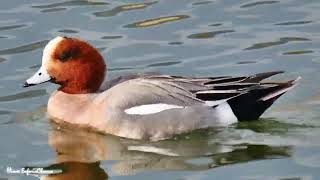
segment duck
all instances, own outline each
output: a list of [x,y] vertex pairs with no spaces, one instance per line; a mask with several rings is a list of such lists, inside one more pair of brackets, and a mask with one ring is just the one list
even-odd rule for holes
[[154,141],[168,139],[180,134],[188,133],[194,130],[215,127],[227,127],[238,122],[258,120],[261,115],[281,96],[297,85],[298,80],[302,77],[283,82],[267,82],[263,80],[285,71],[264,72],[252,75],[236,76],[192,77],[188,77],[153,73],[125,75],[108,80],[107,71],[107,66],[103,57],[96,48],[84,40],[78,38],[57,36],[48,42],[43,51],[41,67],[35,74],[25,81],[24,88],[48,82],[56,83],[60,87],[53,92],[49,98],[47,106],[47,114],[50,120],[60,124],[70,125],[76,128],[87,128],[93,131],[105,134],[110,134],[124,138],[149,140]]

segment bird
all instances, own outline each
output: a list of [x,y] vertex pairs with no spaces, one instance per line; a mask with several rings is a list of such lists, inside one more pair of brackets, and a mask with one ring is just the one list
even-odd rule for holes
[[35,74],[25,81],[24,88],[47,82],[58,84],[59,88],[52,93],[48,100],[47,111],[49,119],[60,124],[71,125],[75,128],[87,128],[93,131],[133,139],[142,139],[154,141],[168,139],[180,134],[187,133],[197,129],[204,129],[212,127],[227,127],[238,122],[258,120],[261,115],[281,96],[297,85],[298,80],[302,77],[283,82],[264,82],[263,80],[285,71],[279,71],[265,72],[252,75],[235,76],[194,77],[169,75],[156,73],[145,73],[124,75],[108,80],[107,71],[107,66],[103,57],[96,48],[84,40],[78,38],[57,36],[48,42],[43,51],[41,67]]

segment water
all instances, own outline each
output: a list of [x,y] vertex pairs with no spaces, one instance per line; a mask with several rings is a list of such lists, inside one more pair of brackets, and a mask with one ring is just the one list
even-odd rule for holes
[[[319,14],[320,2],[315,0],[303,1],[295,0],[267,1],[223,0],[195,1],[172,0],[150,1],[102,1],[94,0],[82,1],[76,0],[70,1],[12,0],[0,1],[0,177],[12,179],[38,179],[33,176],[6,174],[6,168],[41,167],[64,170],[64,173],[51,177],[58,179],[78,179],[82,178],[95,179],[181,179],[320,179],[319,169],[320,165],[320,110],[320,91],[318,83],[320,79],[320,33]],[[212,129],[179,136],[171,140],[156,142],[133,141],[112,136],[105,136],[78,130],[61,129],[49,123],[46,117],[46,104],[49,96],[57,87],[52,84],[45,84],[26,89],[21,87],[24,81],[39,68],[42,48],[49,40],[58,35],[80,37],[95,45],[101,51],[109,66],[109,76],[114,77],[125,73],[154,71],[171,74],[193,76],[242,75],[274,70],[285,70],[286,74],[272,78],[277,81],[301,76],[302,80],[296,88],[285,95],[264,114],[262,121],[250,123],[241,123],[225,129]]]

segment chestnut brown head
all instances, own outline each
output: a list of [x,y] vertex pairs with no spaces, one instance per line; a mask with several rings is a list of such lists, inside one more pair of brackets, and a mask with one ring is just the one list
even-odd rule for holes
[[53,82],[57,84],[61,85],[59,90],[67,93],[73,94],[92,93],[97,92],[104,79],[106,71],[106,66],[102,57],[98,50],[86,42],[79,39],[74,38],[60,37],[56,37],[50,41],[45,47],[43,53],[42,61],[42,65],[40,69],[30,78],[25,82],[25,87],[38,84],[49,81]]

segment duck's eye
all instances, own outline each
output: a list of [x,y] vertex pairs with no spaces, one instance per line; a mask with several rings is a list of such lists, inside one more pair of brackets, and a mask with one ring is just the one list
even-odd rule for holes
[[59,60],[63,62],[64,62],[72,58],[72,54],[71,51],[64,51],[66,52],[62,52],[59,57]]

